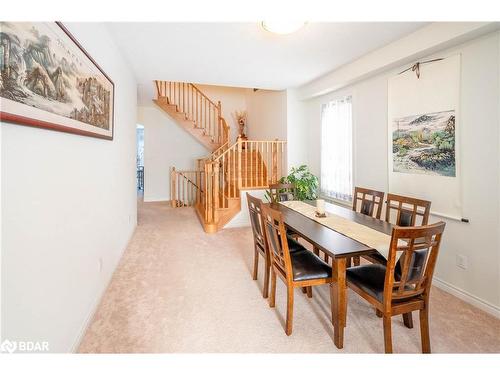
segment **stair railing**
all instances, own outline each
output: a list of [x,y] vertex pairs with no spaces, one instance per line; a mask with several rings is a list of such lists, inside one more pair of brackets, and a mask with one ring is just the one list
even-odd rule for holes
[[211,161],[205,161],[204,165],[205,183],[203,187],[204,192],[202,200],[205,219],[206,223],[216,223],[218,219],[218,209],[228,208],[230,198],[239,198],[241,189],[266,189],[270,184],[277,183],[286,171],[286,141],[244,141],[239,140]]
[[203,188],[205,176],[203,171],[184,171],[176,170],[174,166],[171,171],[171,203],[172,207],[178,207],[195,206],[202,202]]
[[221,145],[229,141],[229,128],[225,120],[222,116],[221,101],[215,103],[192,83],[180,82],[160,81],[156,80],[155,83],[157,91],[157,97],[159,101],[166,100],[168,104],[176,105],[178,111],[184,113],[186,119],[194,122],[195,127],[201,129],[205,135],[211,137],[212,142]]

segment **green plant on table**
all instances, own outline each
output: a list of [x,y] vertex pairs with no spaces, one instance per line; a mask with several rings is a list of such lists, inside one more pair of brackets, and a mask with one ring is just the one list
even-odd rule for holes
[[[295,185],[295,199],[302,201],[307,200],[313,200],[317,199],[317,192],[319,184],[317,177],[310,172],[307,165],[302,165],[298,167],[292,167],[290,172],[288,176],[282,177],[278,182],[284,184],[290,183]],[[266,196],[270,202],[270,192],[266,190]]]

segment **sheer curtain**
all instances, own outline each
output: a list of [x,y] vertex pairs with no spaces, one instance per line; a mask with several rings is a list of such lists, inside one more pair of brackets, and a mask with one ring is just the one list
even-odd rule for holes
[[320,188],[322,195],[333,198],[348,201],[352,201],[352,189],[353,191],[352,173],[352,101],[350,96],[343,99],[332,101],[322,106],[321,121],[322,126],[321,157],[321,173]]

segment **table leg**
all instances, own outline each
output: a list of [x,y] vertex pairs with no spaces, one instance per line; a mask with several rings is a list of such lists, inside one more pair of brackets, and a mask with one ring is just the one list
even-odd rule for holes
[[346,258],[333,258],[333,276],[334,282],[331,286],[331,295],[332,321],[334,328],[334,342],[337,348],[342,349],[343,347],[343,342],[344,328],[346,325],[347,301],[346,276]]

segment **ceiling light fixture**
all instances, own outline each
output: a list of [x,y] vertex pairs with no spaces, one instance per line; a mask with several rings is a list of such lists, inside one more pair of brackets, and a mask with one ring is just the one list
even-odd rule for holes
[[305,21],[282,20],[274,20],[270,21],[262,21],[262,27],[266,30],[273,33],[285,35],[283,34],[289,34],[297,31],[305,25]]

